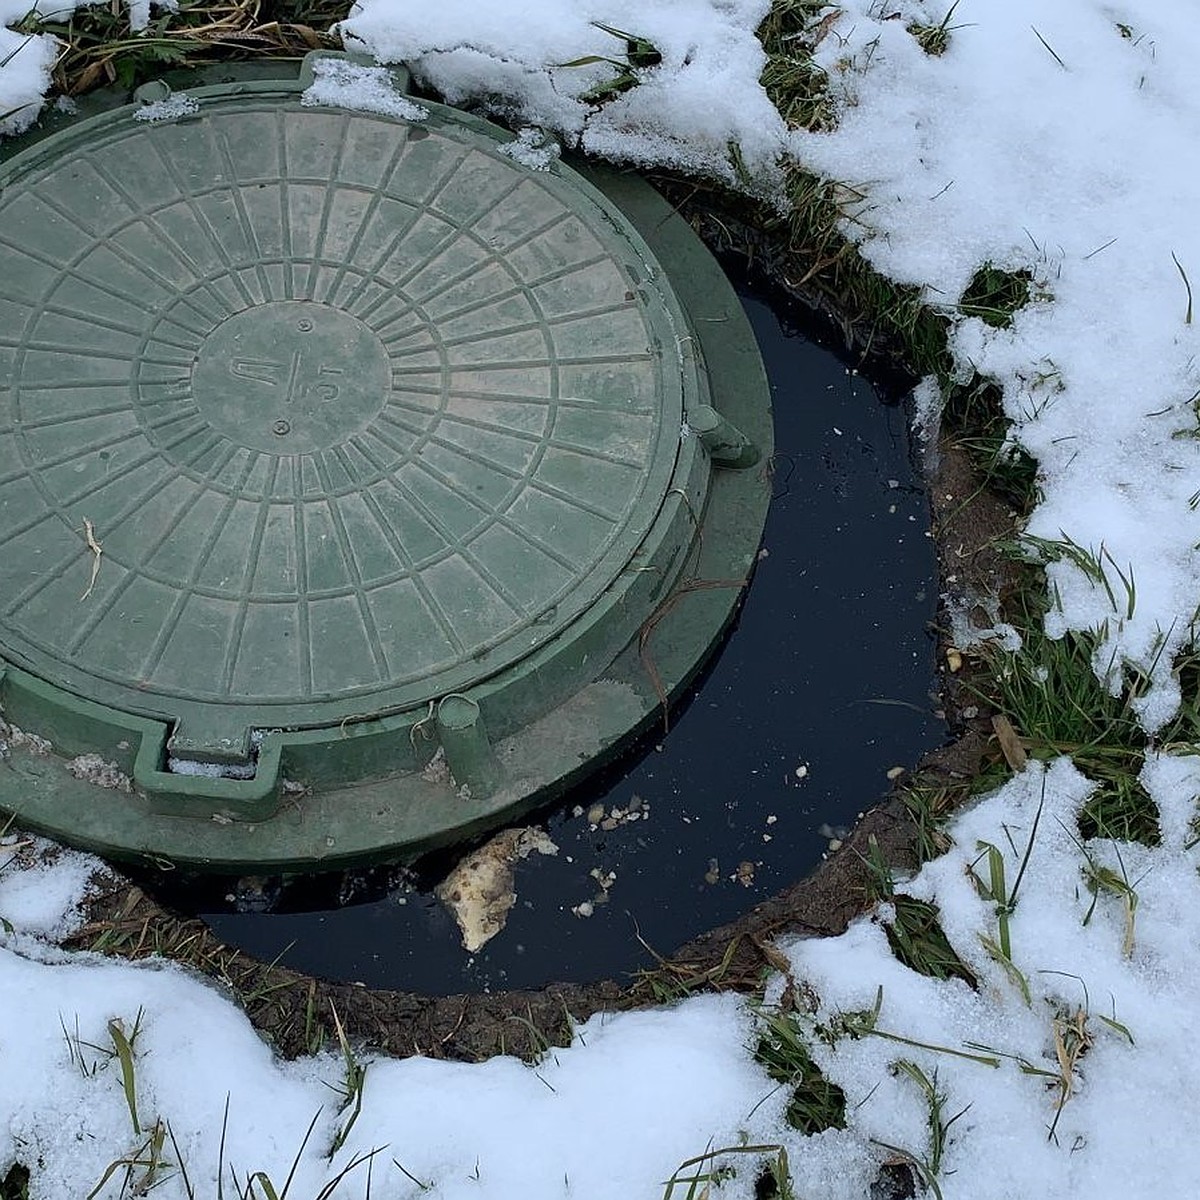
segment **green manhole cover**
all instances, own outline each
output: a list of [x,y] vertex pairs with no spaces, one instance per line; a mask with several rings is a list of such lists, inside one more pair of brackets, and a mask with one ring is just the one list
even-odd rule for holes
[[[715,447],[709,389],[682,309],[644,242],[615,206],[566,167],[534,172],[500,153],[501,132],[436,105],[424,121],[301,106],[295,85],[205,89],[188,119],[146,125],[121,108],[47,138],[0,168],[0,657],[43,690],[61,692],[67,710],[98,706],[87,720],[141,731],[137,783],[161,799],[174,789],[139,720],[163,723],[175,758],[252,767],[253,746],[273,730],[275,772],[289,744],[345,742],[348,728],[390,717],[396,769],[422,767],[419,732],[439,699],[471,692],[494,735],[508,735],[593,679],[638,633],[684,570],[709,491],[708,457],[688,434],[687,414]],[[233,801],[242,783],[192,780],[183,791]],[[368,768],[331,767],[334,782],[388,774],[377,755]],[[257,815],[269,811],[282,780],[259,780]]]
[[[0,624],[7,649],[43,677],[104,702],[171,713],[189,746],[217,750],[254,725],[315,724],[430,699],[515,659],[586,607],[620,572],[652,523],[674,464],[683,412],[679,376],[663,369],[676,335],[661,300],[635,285],[634,250],[619,230],[584,223],[558,177],[534,175],[453,126],[429,132],[375,117],[230,98],[209,118],[148,128],[117,117],[103,130],[79,131],[4,191],[0,228],[11,231],[0,246],[11,350],[9,419],[0,467]],[[101,568],[85,601],[92,561],[79,537],[88,520],[104,550]]]

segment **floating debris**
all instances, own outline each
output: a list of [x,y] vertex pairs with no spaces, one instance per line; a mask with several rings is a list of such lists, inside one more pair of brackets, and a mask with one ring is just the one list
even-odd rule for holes
[[600,868],[592,868],[589,872],[589,876],[597,883],[598,889],[592,899],[584,901],[577,905],[572,906],[570,911],[577,917],[582,918],[590,917],[594,912],[597,906],[608,903],[610,890],[617,879],[617,873],[613,871],[604,871]]
[[843,840],[849,835],[849,828],[844,825],[831,825],[823,822],[817,829],[818,836],[828,839],[836,839]]
[[[590,832],[594,832],[598,829],[606,832],[610,832],[625,824],[648,818],[650,810],[649,805],[635,793],[624,807],[616,806],[606,809],[604,803],[595,803],[585,812]],[[584,815],[583,809],[576,805],[575,816]]]
[[233,891],[225,894],[226,902],[232,904],[238,913],[264,913],[273,911],[282,891],[282,879],[277,876],[273,877],[246,875],[236,879]]
[[617,879],[617,875],[615,871],[604,872],[599,868],[593,868],[589,873],[590,877],[594,879],[597,883],[607,899],[607,894]]
[[748,860],[744,860],[738,864],[735,872],[730,878],[747,888],[754,886],[756,866],[761,865]]
[[717,858],[713,857],[708,860],[708,868],[704,877],[707,884],[712,885],[717,885],[721,880],[719,862]]
[[469,952],[475,952],[505,927],[508,914],[516,902],[513,877],[513,866],[534,852],[546,855],[557,855],[558,847],[541,829],[534,827],[504,830],[461,861],[435,889],[435,894],[453,913],[462,934],[462,945]]

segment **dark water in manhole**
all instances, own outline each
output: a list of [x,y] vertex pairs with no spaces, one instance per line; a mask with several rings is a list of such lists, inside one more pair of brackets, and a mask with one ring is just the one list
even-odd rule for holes
[[[775,495],[765,534],[763,556],[736,627],[717,660],[674,715],[669,734],[652,736],[626,761],[542,816],[558,856],[532,855],[516,868],[517,901],[504,930],[473,956],[463,951],[454,919],[431,892],[454,859],[425,862],[416,873],[387,869],[300,881],[258,895],[214,879],[173,886],[164,900],[200,915],[220,938],[257,956],[323,977],[430,994],[535,987],[551,981],[620,978],[652,961],[644,943],[664,954],[706,929],[730,920],[809,871],[827,850],[829,838],[887,791],[889,768],[910,765],[946,736],[932,700],[934,645],[928,630],[936,605],[936,564],[924,491],[913,467],[904,408],[846,365],[821,332],[747,293],[743,296],[772,382],[777,448]],[[596,804],[627,811],[639,801],[639,817],[608,830],[588,822]]]

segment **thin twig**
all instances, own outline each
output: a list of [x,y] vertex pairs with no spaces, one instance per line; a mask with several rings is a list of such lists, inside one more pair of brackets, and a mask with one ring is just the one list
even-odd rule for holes
[[87,588],[80,598],[81,602],[88,599],[92,593],[99,573],[101,557],[103,552],[102,545],[96,537],[94,525],[91,520],[85,517],[83,521],[86,543],[93,556],[90,579]]
[[1068,70],[1065,63],[1035,27],[1031,25],[1031,28],[1037,38],[1052,56],[1062,69]]
[[1186,290],[1187,298],[1187,307],[1185,315],[1185,324],[1191,325],[1193,317],[1193,302],[1192,291],[1188,277],[1181,263],[1172,250],[1171,256],[1183,281]]

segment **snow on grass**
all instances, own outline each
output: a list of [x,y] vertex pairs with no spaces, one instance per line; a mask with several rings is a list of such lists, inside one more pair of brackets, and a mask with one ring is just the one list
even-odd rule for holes
[[[405,0],[364,0],[340,27],[349,47],[365,49],[386,62],[406,62],[420,79],[440,91],[450,103],[483,99],[517,123],[539,125],[596,154],[644,165],[669,165],[735,179],[728,144],[735,141],[751,170],[770,176],[784,145],[784,125],[757,82],[766,58],[753,32],[769,5],[763,0],[661,0],[649,5],[636,0],[565,0],[534,4],[511,0],[481,5],[472,0],[447,0],[432,7],[414,5]],[[638,84],[600,104],[587,94],[611,82],[629,62],[625,40],[599,25],[647,40],[661,56],[661,62],[633,70]],[[590,58],[610,59],[571,65]]]
[[[1075,817],[1092,786],[1068,760],[1031,767],[954,822],[952,850],[904,887],[938,906],[945,933],[980,985],[920,977],[891,957],[880,910],[837,938],[789,945],[793,971],[818,1005],[805,1021],[818,1065],[847,1092],[847,1127],[802,1139],[782,1121],[786,1094],[752,1061],[750,1013],[734,998],[702,998],[662,1011],[592,1019],[571,1046],[531,1068],[503,1058],[474,1067],[421,1060],[369,1062],[361,1114],[332,1163],[324,1157],[348,1115],[339,1112],[340,1063],[330,1055],[286,1067],[275,1061],[228,1002],[181,971],[56,955],[44,943],[78,901],[77,877],[4,873],[0,910],[14,926],[0,952],[0,1054],[5,1065],[0,1161],[35,1164],[33,1197],[85,1196],[111,1160],[136,1147],[108,1021],[132,1031],[142,1123],[170,1120],[199,1195],[212,1195],[226,1095],[230,1098],[225,1163],[283,1181],[314,1113],[322,1113],[297,1168],[294,1195],[312,1195],[357,1155],[387,1145],[372,1164],[377,1194],[497,1197],[657,1196],[680,1160],[740,1139],[787,1144],[797,1195],[863,1200],[888,1145],[931,1164],[931,1113],[920,1077],[945,1098],[936,1121],[949,1122],[937,1182],[946,1200],[1035,1195],[1049,1200],[1190,1194],[1198,1165],[1191,1116],[1200,1106],[1200,1068],[1192,1051],[1200,1025],[1200,880],[1193,840],[1200,757],[1149,752],[1140,779],[1160,809],[1161,847],[1081,841]],[[1171,656],[1192,634],[1200,537],[1200,365],[1188,286],[1200,286],[1200,93],[1193,84],[1200,39],[1189,5],[1169,0],[1149,9],[1093,0],[961,2],[943,55],[928,56],[908,27],[945,18],[944,2],[846,0],[818,50],[840,113],[833,133],[787,132],[757,83],[764,56],[752,33],[766,6],[758,0],[554,0],[413,6],[397,0],[363,0],[345,30],[385,61],[404,60],[453,101],[474,100],[589,149],[635,163],[663,163],[734,178],[727,143],[768,186],[782,152],[864,194],[845,227],[870,263],[954,317],[950,344],[964,375],[975,369],[999,382],[1015,437],[1038,460],[1044,497],[1028,529],[1094,554],[1108,587],[1066,560],[1048,569],[1058,600],[1050,631],[1106,625],[1098,666],[1121,656],[1155,674],[1140,716],[1157,729],[1178,701]],[[0,32],[0,110],[40,102],[53,48]],[[1031,301],[1000,327],[957,309],[965,288],[983,265],[1030,274]],[[1007,968],[980,938],[1000,939],[1000,915],[967,872],[988,878],[980,842],[997,848],[1011,889],[1031,845],[1008,930],[1012,962]],[[662,61],[635,67],[636,86],[596,99],[631,62],[624,41],[595,22],[648,39]],[[751,1197],[755,1171],[730,1158],[738,1172],[712,1195]],[[365,1194],[361,1168],[338,1194]],[[156,1194],[184,1195],[178,1175]]]
[[[1104,664],[1115,654],[1154,672],[1155,688],[1142,706],[1147,727],[1160,727],[1179,701],[1171,657],[1191,638],[1199,570],[1200,515],[1192,499],[1200,486],[1200,423],[1193,405],[1200,387],[1200,325],[1188,322],[1187,290],[1179,268],[1200,285],[1200,229],[1193,217],[1200,189],[1195,143],[1200,131],[1200,101],[1193,83],[1200,37],[1183,4],[1141,8],[1079,0],[1049,8],[1035,0],[959,4],[946,54],[927,56],[905,27],[929,5],[848,0],[844,16],[817,52],[842,103],[836,134],[793,134],[791,147],[802,164],[867,193],[848,230],[877,269],[899,281],[922,286],[929,302],[952,313],[974,272],[986,263],[1033,274],[1035,298],[1003,329],[972,316],[957,321],[950,343],[960,364],[999,381],[1015,438],[1038,460],[1044,499],[1029,522],[1029,533],[1057,541],[1065,535],[1101,558],[1117,603],[1069,562],[1049,567],[1063,608],[1051,617],[1051,633],[1109,623],[1109,637],[1096,656]],[[1121,572],[1133,581],[1132,617]]]
[[[929,1137],[913,1082],[891,1068],[900,1056],[918,1061],[947,1093],[947,1116],[966,1110],[952,1129],[940,1182],[945,1196],[988,1200],[1025,1194],[1054,1199],[1184,1194],[1184,1176],[1193,1170],[1191,1123],[1200,1080],[1187,1047],[1200,1028],[1193,983],[1200,961],[1196,914],[1200,899],[1195,856],[1176,844],[1157,850],[1113,844],[1088,847],[1117,866],[1117,852],[1139,895],[1134,951],[1123,956],[1125,915],[1114,897],[1101,895],[1089,922],[1082,923],[1093,898],[1084,884],[1073,814],[1091,786],[1064,758],[1044,770],[1035,765],[954,823],[955,848],[925,869],[907,890],[938,903],[950,941],[981,982],[977,992],[958,980],[940,983],[913,973],[891,959],[881,925],[865,919],[838,940],[796,942],[790,950],[794,971],[822,997],[817,1022],[873,1006],[877,987],[884,988],[877,1028],[954,1051],[996,1056],[1001,1064],[995,1068],[942,1051],[915,1049],[878,1036],[841,1040],[830,1050],[817,1043],[816,1058],[856,1108],[852,1131],[826,1136],[827,1143],[850,1138],[869,1156],[869,1137],[924,1155]],[[1004,848],[1012,881],[1041,805],[1042,811],[1011,928],[1012,960],[1028,981],[1030,1000],[1026,1005],[1012,979],[982,948],[979,934],[997,935],[994,906],[982,901],[967,877],[981,840]],[[796,1146],[798,1193],[861,1197],[861,1191],[824,1188],[829,1165]],[[1070,1044],[1070,1028],[1083,1029],[1087,1043],[1070,1075],[1072,1091],[1061,1107],[1056,1036]],[[1194,784],[1197,759],[1184,763]]]
[[[30,1197],[87,1197],[111,1162],[136,1150],[145,1139],[134,1132],[108,1022],[116,1019],[134,1047],[134,1080],[140,1126],[149,1131],[156,1119],[169,1121],[199,1195],[214,1195],[226,1095],[230,1097],[224,1162],[242,1173],[263,1170],[281,1187],[312,1116],[323,1110],[324,1122],[314,1136],[328,1145],[332,1119],[329,1090],[321,1081],[336,1079],[336,1064],[328,1057],[289,1067],[273,1062],[269,1051],[224,996],[172,967],[142,970],[78,955],[70,962],[40,963],[0,948],[6,1019],[0,1031],[0,1052],[4,1057],[6,1122],[0,1137],[0,1167],[15,1159],[34,1167]],[[296,1183],[302,1194],[315,1195],[326,1166],[315,1154],[303,1160]],[[156,1195],[183,1196],[179,1173]],[[122,1171],[100,1195],[117,1196]]]
[[[0,136],[19,134],[35,123],[43,107],[45,95],[51,86],[51,72],[58,56],[58,44],[52,35],[22,33],[11,27],[32,16],[51,22],[66,22],[77,9],[104,0],[7,0],[0,0]],[[129,0],[130,23],[133,31],[144,29],[149,21],[151,0]],[[176,0],[164,0],[156,6],[173,9]]]
[[18,133],[29,127],[36,119],[41,109],[44,95],[50,86],[50,74],[57,56],[53,38],[25,35],[5,27],[6,21],[19,19],[23,13],[14,15],[9,12],[0,21],[0,135]]
[[[364,1106],[341,1150],[331,1155],[336,1133],[345,1127],[342,1059],[329,1054],[287,1065],[277,1061],[226,997],[171,964],[121,965],[83,954],[44,962],[0,945],[0,987],[6,1019],[0,1029],[5,1081],[0,1139],[0,1178],[14,1160],[35,1166],[31,1197],[77,1200],[88,1195],[112,1162],[137,1150],[147,1135],[134,1133],[109,1021],[133,1041],[133,1076],[140,1127],[169,1124],[196,1196],[215,1197],[218,1166],[223,1161],[227,1196],[231,1167],[242,1185],[250,1174],[263,1171],[278,1192],[296,1163],[291,1194],[310,1198],[357,1158],[379,1150],[370,1166],[376,1195],[418,1195],[405,1170],[441,1197],[547,1198],[650,1195],[683,1159],[712,1144],[734,1142],[747,1114],[773,1087],[744,1049],[751,1035],[748,1013],[736,997],[704,997],[682,1008],[594,1018],[579,1028],[573,1046],[555,1051],[535,1068],[505,1057],[476,1066],[415,1058],[404,1061],[365,1058]],[[172,1200],[188,1195],[182,1173],[164,1167],[154,1194]],[[349,1172],[337,1195],[364,1196],[366,1166]],[[117,1197],[124,1172],[119,1170],[100,1196]],[[304,1131],[318,1118],[306,1145]]]
[[0,838],[0,918],[7,922],[12,932],[58,940],[77,929],[84,903],[100,868],[93,857],[58,847],[45,839],[25,837],[9,833]]

